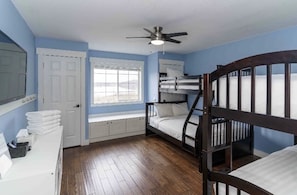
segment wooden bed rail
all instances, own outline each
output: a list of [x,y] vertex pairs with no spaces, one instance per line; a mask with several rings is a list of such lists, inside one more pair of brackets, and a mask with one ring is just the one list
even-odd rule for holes
[[[292,91],[291,82],[291,64],[297,64],[297,50],[290,51],[284,51],[258,55],[250,57],[230,63],[225,66],[221,66],[209,75],[209,82],[206,90],[213,90],[211,83],[216,82],[216,105],[208,104],[210,113],[214,116],[240,121],[272,129],[279,130],[296,135],[297,135],[296,127],[297,121],[291,118],[291,95]],[[283,69],[283,72],[276,74],[283,76],[284,80],[283,84],[284,88],[283,92],[284,96],[283,100],[284,114],[283,116],[277,116],[272,113],[272,107],[274,106],[272,103],[272,66],[277,65]],[[256,67],[260,67],[260,66],[266,69],[264,73],[266,84],[266,109],[265,113],[256,113],[256,100],[256,89],[257,83],[256,76],[258,76],[256,72]],[[237,101],[236,108],[230,106],[230,79],[235,76],[237,77]],[[242,93],[245,90],[250,90],[250,107],[249,111],[243,110],[242,105],[243,100]],[[243,89],[242,84],[242,80],[247,70],[250,70],[250,89]],[[226,91],[225,96],[221,97],[220,88],[220,78],[225,78],[224,82],[226,83]],[[224,98],[226,100],[224,108],[220,104],[220,98]],[[281,124],[286,123],[286,126]]]
[[[219,185],[224,185],[224,190],[226,195],[232,194],[236,194],[239,195],[243,192],[245,192],[252,195],[271,195],[273,194],[249,182],[233,176],[232,175],[228,175],[224,173],[216,172],[209,172],[208,175],[209,175],[209,179],[210,181],[214,181],[214,189],[216,193],[216,195],[220,195]],[[230,191],[229,187],[231,187],[235,188],[235,193],[230,193]]]
[[224,66],[219,66],[221,67],[211,73],[212,81],[217,79],[222,76],[235,71],[248,69],[250,68],[254,68],[257,66],[265,65],[278,64],[286,64],[297,63],[297,50],[291,50],[287,51],[282,51],[263,54],[253,56],[249,57],[236,61],[233,62]]

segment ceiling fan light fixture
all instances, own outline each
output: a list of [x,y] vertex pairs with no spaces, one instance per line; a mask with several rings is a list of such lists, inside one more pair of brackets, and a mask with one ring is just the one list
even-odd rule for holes
[[164,41],[159,39],[154,39],[156,40],[152,40],[151,43],[154,45],[163,45],[164,43]]
[[171,37],[175,37],[188,35],[188,33],[186,32],[167,33],[162,33],[162,30],[163,28],[159,26],[155,26],[154,28],[154,32],[151,31],[151,30],[144,28],[143,29],[151,35],[140,37],[125,37],[128,38],[149,38],[150,40],[149,44],[152,44],[158,46],[162,45],[166,42],[170,42],[174,43],[179,44],[182,42]]

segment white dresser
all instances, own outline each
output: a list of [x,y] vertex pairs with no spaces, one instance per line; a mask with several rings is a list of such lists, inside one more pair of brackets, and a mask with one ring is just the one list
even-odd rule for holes
[[62,145],[62,136],[63,128],[59,126],[56,130],[47,134],[37,136],[36,140],[33,146],[31,151],[29,151],[25,157],[18,158],[12,159],[13,163],[12,167],[7,172],[3,179],[0,179],[0,195],[33,195],[37,194],[48,195],[60,195],[62,172],[62,160],[63,156]]

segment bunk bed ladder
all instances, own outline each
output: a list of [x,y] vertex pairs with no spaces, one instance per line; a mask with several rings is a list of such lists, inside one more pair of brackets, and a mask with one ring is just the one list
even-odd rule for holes
[[198,103],[200,98],[202,95],[202,90],[199,90],[199,91],[193,103],[186,119],[183,128],[182,141],[182,145],[184,149],[188,149],[187,146],[186,142],[186,138],[194,141],[195,145],[194,149],[192,151],[190,150],[188,151],[194,154],[196,157],[198,154],[198,148],[196,147],[198,139],[197,135],[196,138],[188,135],[187,136],[186,131],[188,124],[190,124],[196,126],[198,133],[198,129],[199,125],[197,122],[194,122],[190,120],[195,110],[196,111],[201,111],[202,113],[203,109],[201,108],[197,108],[197,103]]

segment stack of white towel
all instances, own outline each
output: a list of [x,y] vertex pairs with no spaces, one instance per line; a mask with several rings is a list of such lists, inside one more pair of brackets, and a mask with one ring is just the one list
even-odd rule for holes
[[28,122],[27,130],[31,133],[38,134],[43,134],[48,133],[54,130],[59,126],[60,126],[61,118],[61,111],[57,110],[44,110],[46,111],[27,112],[26,115]]

